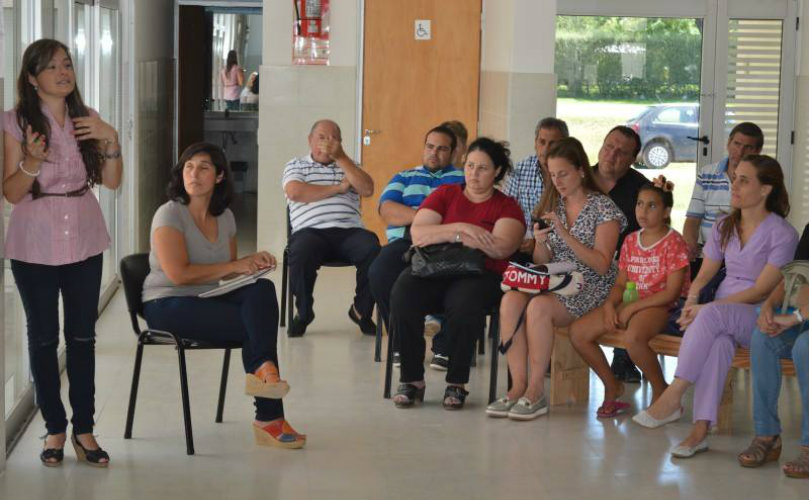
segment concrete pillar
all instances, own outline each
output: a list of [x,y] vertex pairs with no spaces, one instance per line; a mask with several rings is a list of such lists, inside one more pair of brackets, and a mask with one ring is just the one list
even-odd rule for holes
[[511,142],[512,157],[515,161],[533,152],[535,124],[543,117],[556,115],[556,78],[554,68],[556,0],[483,0],[483,26],[479,124],[479,133],[499,139],[507,139]]

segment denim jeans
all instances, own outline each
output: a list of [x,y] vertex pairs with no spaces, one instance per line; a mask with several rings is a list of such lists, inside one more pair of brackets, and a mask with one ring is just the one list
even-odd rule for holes
[[795,326],[774,337],[769,336],[755,329],[751,343],[751,358],[753,385],[753,413],[756,435],[763,436],[777,435],[781,433],[781,427],[778,415],[778,401],[782,379],[780,358],[791,358],[794,362],[803,411],[801,421],[801,445],[809,447],[809,328],[804,324]]
[[69,385],[69,399],[73,412],[71,423],[76,434],[92,433],[94,421],[95,326],[99,299],[102,269],[102,253],[80,262],[56,266],[28,263],[16,260],[11,260],[11,269],[19,291],[27,322],[28,349],[37,402],[49,434],[65,433],[67,426],[66,412],[60,396],[60,378],[57,350],[59,342],[59,317],[58,300],[61,293],[64,309],[64,332],[66,348],[66,366]]
[[[274,285],[270,280],[260,279],[255,283],[218,297],[202,298],[191,296],[158,298],[144,303],[144,315],[150,328],[174,333],[184,338],[205,341],[243,341],[242,355],[245,372],[252,373],[265,361],[271,361],[280,369],[277,356],[277,333],[279,314]],[[283,417],[284,413],[281,399],[255,398],[256,420],[267,421]]]

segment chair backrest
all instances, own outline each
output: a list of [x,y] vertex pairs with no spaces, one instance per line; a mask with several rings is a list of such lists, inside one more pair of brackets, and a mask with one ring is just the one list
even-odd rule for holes
[[120,266],[120,272],[128,309],[132,320],[134,328],[138,334],[137,317],[138,315],[142,316],[143,310],[142,292],[144,282],[150,271],[149,258],[149,253],[139,253],[127,256],[121,259]]
[[802,305],[797,303],[799,291],[801,287],[809,284],[809,261],[803,260],[795,260],[784,266],[781,270],[785,280],[785,295],[783,300],[781,313],[785,313],[789,306],[796,308]]

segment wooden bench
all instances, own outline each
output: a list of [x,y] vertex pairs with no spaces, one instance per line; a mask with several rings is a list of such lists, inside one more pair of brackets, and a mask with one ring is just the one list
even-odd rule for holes
[[[590,369],[574,349],[568,337],[568,328],[557,328],[555,341],[551,361],[550,405],[555,405],[586,401],[589,397],[589,385]],[[718,431],[725,433],[730,433],[732,421],[732,406],[733,376],[728,376],[720,405],[718,420]],[[650,340],[649,345],[655,353],[666,356],[677,357],[682,337],[660,334]],[[732,362],[732,369],[750,369],[750,350],[745,348],[738,348]],[[612,347],[625,348],[622,333],[608,333],[597,339],[600,345]],[[781,359],[782,375],[795,376],[794,366],[791,360]]]

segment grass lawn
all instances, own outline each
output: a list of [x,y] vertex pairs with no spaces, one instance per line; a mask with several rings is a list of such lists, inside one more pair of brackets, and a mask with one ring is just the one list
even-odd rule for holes
[[[597,163],[598,153],[604,137],[610,129],[617,125],[622,125],[646,108],[649,104],[635,104],[623,102],[580,100],[560,97],[557,101],[557,117],[566,121],[571,135],[577,138],[582,142],[591,164]],[[696,172],[696,163],[672,163],[664,169],[659,170],[649,169],[638,169],[646,176],[651,179],[661,174],[675,184],[675,205],[672,211],[672,226],[681,232],[693,188]]]

